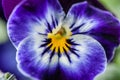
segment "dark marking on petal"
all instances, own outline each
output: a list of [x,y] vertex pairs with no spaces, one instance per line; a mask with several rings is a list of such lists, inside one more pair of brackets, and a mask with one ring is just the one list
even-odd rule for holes
[[57,48],[54,48],[50,54],[50,62],[55,53],[55,49]]
[[79,59],[80,56],[74,51],[79,51],[75,49],[70,47],[66,44],[65,44],[68,49],[69,49],[71,53],[75,54]]
[[78,30],[78,29],[84,25],[86,24],[84,23],[81,24],[81,25],[72,29],[72,32],[74,32]]
[[51,42],[51,39],[49,37],[48,39],[46,39],[42,42]]
[[70,57],[64,47],[63,49],[64,51],[66,56],[67,56],[69,62],[72,63],[71,59],[70,58]]
[[80,45],[76,43],[71,40],[73,39],[68,39],[66,40],[68,44],[75,45]]
[[49,41],[47,42],[46,42],[39,47],[45,47],[52,42]]
[[71,35],[83,34],[86,34],[87,36],[88,32],[77,32]]
[[51,45],[45,48],[41,55],[43,56],[45,53],[49,51],[53,44],[51,44]]
[[58,25],[58,20],[56,18],[55,21],[56,25]]
[[71,28],[75,25],[75,21],[70,27]]
[[41,44],[40,47],[45,47],[49,44],[51,43],[51,39],[45,39],[45,41],[42,41],[46,43]]
[[56,24],[54,19],[52,15],[52,22],[54,29],[56,26]]
[[61,57],[60,48],[59,46],[58,49],[58,57]]
[[47,34],[41,33],[38,32],[39,35],[42,35],[47,36]]
[[50,24],[49,23],[48,21],[47,23],[48,29],[52,34],[52,29]]

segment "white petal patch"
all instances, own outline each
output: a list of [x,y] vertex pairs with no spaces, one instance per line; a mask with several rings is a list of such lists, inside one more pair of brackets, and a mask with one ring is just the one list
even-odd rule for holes
[[45,26],[46,22],[45,20],[40,20],[36,18],[37,23],[31,23],[31,24],[33,28],[32,30],[31,28],[32,34],[37,33],[47,34],[46,33],[47,28],[48,30],[47,26],[46,24]]
[[[91,28],[92,30],[94,26],[95,27],[99,24],[96,20],[92,19],[84,19],[84,22],[81,22],[86,24],[84,25],[79,29],[80,31],[78,32],[86,32],[91,30]],[[79,25],[78,24],[78,26],[79,26]]]
[[91,18],[88,18],[84,16],[77,17],[77,18],[71,14],[67,15],[66,19],[64,21],[64,25],[70,27],[72,26],[71,31],[73,28],[80,27],[78,30],[80,31],[78,32],[85,32],[89,31],[95,27],[97,27],[95,26],[99,24],[99,22],[98,21]]
[[68,59],[65,54],[62,54],[60,58],[59,59],[60,64],[66,66],[70,66],[70,61],[69,63]]
[[[73,40],[74,41],[78,44],[81,44],[73,47],[78,50],[76,52],[79,56],[81,57],[79,57],[74,54],[70,52],[68,52],[71,60],[71,63],[69,62],[67,57],[63,55],[62,56],[60,59],[60,65],[62,69],[64,69],[65,72],[71,75],[71,74],[78,75],[76,74],[81,72],[79,71],[89,70],[89,67],[91,67],[91,64],[99,63],[101,64],[96,65],[98,66],[94,66],[95,68],[98,67],[98,71],[103,67],[105,67],[106,61],[107,61],[105,57],[105,52],[103,48],[97,41],[90,37],[85,35],[76,35],[71,37]],[[93,60],[98,57],[96,56],[97,54],[99,58],[102,58],[100,61],[104,63],[101,63],[99,61],[99,59],[97,63],[97,61],[92,61],[91,63],[91,60]],[[92,74],[91,72],[90,74]]]
[[[65,16],[65,13],[62,11],[56,11],[54,10],[50,7],[48,7],[46,15],[46,18],[49,23],[52,24],[52,21],[55,20],[53,21],[57,20],[59,25],[63,20]],[[52,18],[53,18],[53,19],[52,19]]]
[[59,61],[58,62],[59,59],[57,54],[56,54],[52,57],[51,61],[49,60],[50,61],[49,68],[53,70],[56,69],[57,66]]
[[45,66],[48,67],[49,63],[49,59],[50,55],[48,54],[44,54],[41,58],[40,62],[42,66],[43,65]]

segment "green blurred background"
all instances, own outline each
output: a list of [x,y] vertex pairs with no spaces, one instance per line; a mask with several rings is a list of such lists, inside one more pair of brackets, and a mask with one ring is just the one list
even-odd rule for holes
[[[120,47],[118,47],[115,52],[115,56],[113,60],[111,60],[113,61],[109,63],[104,73],[101,74],[94,79],[97,80],[120,80]],[[118,17],[119,21],[120,19],[120,0],[99,0],[104,6],[104,7],[114,13],[115,16]],[[6,29],[6,25],[5,21],[3,21],[0,17],[0,44],[2,44],[8,41],[8,38]]]

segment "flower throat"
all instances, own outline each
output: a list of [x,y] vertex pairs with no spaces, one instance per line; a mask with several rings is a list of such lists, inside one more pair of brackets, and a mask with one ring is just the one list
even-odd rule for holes
[[57,27],[57,28],[52,30],[52,33],[48,33],[48,38],[51,39],[51,43],[49,44],[48,45],[48,46],[52,45],[50,49],[53,50],[55,50],[56,53],[61,52],[59,53],[64,53],[66,50],[66,52],[69,51],[68,47],[72,46],[68,43],[67,42],[67,41],[70,37],[71,36],[71,32],[69,28],[61,27]]

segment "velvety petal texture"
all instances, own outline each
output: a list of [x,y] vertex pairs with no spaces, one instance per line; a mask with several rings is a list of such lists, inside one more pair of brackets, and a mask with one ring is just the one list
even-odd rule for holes
[[48,32],[52,32],[50,31],[58,25],[61,24],[62,19],[63,19],[65,14],[64,13],[62,10],[62,8],[58,2],[57,0],[54,1],[54,2],[51,0],[39,0],[33,1],[35,0],[28,0],[30,1],[25,1],[21,2],[21,4],[16,7],[16,8],[11,15],[10,19],[8,21],[8,30],[9,28],[8,33],[10,38],[13,43],[14,43],[15,47],[17,47],[20,41],[24,39],[26,37],[30,35],[37,34],[47,35]]
[[[113,54],[113,50],[119,43],[119,36],[120,36],[119,32],[120,28],[118,20],[109,13],[107,12],[94,7],[87,2],[83,2],[79,3],[73,5],[66,16],[58,0],[35,0],[37,1],[31,0],[25,0],[20,3],[14,10],[11,15],[8,21],[7,28],[8,26],[8,34],[12,42],[15,46],[17,50],[17,57],[18,67],[21,72],[27,76],[34,78],[34,80],[93,80],[95,76],[99,74],[104,71],[105,68],[107,63],[107,59],[110,60]],[[110,54],[110,58],[106,57],[105,53],[106,54]],[[115,33],[111,32],[113,31],[117,32]],[[112,52],[108,52],[106,51],[111,51]],[[112,37],[113,39],[110,38]]]
[[[43,80],[93,80],[94,76],[103,71],[105,67],[106,61],[105,53],[103,48],[97,41],[92,38],[88,36],[82,35],[76,35],[72,37],[71,38],[73,42],[77,43],[77,45],[76,46],[72,46],[69,52],[64,51],[66,52],[62,54],[61,53],[61,57],[58,56],[58,53],[54,53],[56,52],[49,50],[45,50],[49,48],[47,47],[44,48],[43,45],[46,39],[44,36],[40,35],[34,35],[29,37],[28,37],[21,42],[18,48],[17,55],[17,60],[19,69],[26,75],[31,76],[33,76],[38,79]],[[45,52],[44,54],[42,53]]]
[[119,45],[120,39],[120,24],[118,20],[116,19],[115,18],[112,14],[106,11],[104,11],[89,5],[85,5],[87,4],[85,1],[84,3],[80,3],[73,5],[67,16],[67,20],[66,20],[68,24],[67,24],[72,30],[73,35],[78,34],[84,34],[89,35],[98,40],[102,45],[105,49],[108,61],[110,61],[112,59],[113,55],[114,51],[113,53],[115,47]]

